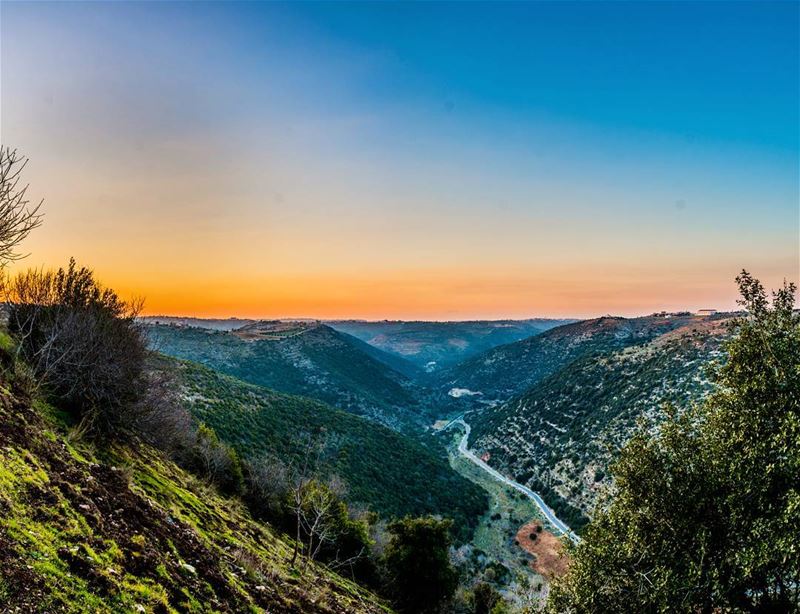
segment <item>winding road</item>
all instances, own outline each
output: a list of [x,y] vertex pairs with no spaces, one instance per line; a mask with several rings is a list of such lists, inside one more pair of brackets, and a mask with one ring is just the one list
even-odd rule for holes
[[468,449],[468,440],[471,429],[469,424],[464,421],[462,416],[452,421],[444,427],[446,429],[455,424],[459,424],[464,427],[465,433],[459,443],[458,450],[460,454],[488,473],[497,480],[529,497],[537,506],[551,525],[575,543],[580,543],[580,538],[564,522],[557,518],[554,512],[547,505],[539,494],[501,474],[478,457]]

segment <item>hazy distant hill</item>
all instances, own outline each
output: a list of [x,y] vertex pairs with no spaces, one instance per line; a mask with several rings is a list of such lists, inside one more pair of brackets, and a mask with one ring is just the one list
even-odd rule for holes
[[393,428],[400,429],[430,422],[425,414],[418,389],[407,374],[414,369],[412,365],[398,366],[399,358],[385,354],[352,337],[326,326],[311,322],[279,323],[273,321],[251,324],[235,331],[223,332],[190,327],[154,325],[148,330],[154,348],[166,354],[200,363],[245,381],[284,392],[312,397],[344,410],[373,419]]
[[[563,329],[552,342],[559,342],[568,356],[576,357],[542,378],[523,394],[500,406],[469,414],[469,421],[473,425],[471,447],[490,456],[490,464],[547,495],[548,502],[574,523],[578,512],[565,509],[566,503],[587,513],[594,506],[612,454],[609,449],[618,449],[631,434],[639,418],[658,421],[663,404],[668,401],[681,408],[700,398],[710,389],[704,371],[709,361],[720,355],[720,344],[727,330],[723,319],[678,318],[663,327],[648,317],[635,320],[593,321],[570,327],[574,337],[573,342],[568,342]],[[548,365],[559,363],[551,352]]]
[[570,321],[571,320],[530,319],[522,320],[443,322],[408,321],[332,321],[328,323],[331,327],[356,337],[386,352],[401,356],[419,367],[432,371],[454,364],[491,348],[523,339]]
[[189,326],[217,330],[233,330],[245,326],[254,322],[254,320],[234,318],[221,319],[188,317],[178,316],[146,316],[141,318],[142,321],[149,324],[159,324],[183,326]]
[[308,398],[284,394],[246,383],[196,364],[165,359],[170,367],[177,369],[188,408],[200,420],[211,426],[220,438],[234,446],[243,457],[251,459],[268,454],[287,462],[298,461],[305,450],[300,434],[324,432],[331,445],[330,456],[323,471],[337,474],[347,482],[348,498],[353,502],[365,504],[386,518],[407,515],[437,514],[454,518],[458,535],[467,538],[486,506],[486,495],[482,489],[459,475],[449,466],[446,456],[436,445],[424,446],[418,438],[404,436],[391,429]]
[[461,394],[461,399],[468,403],[473,402],[489,403],[505,401],[526,390],[539,381],[566,365],[582,357],[644,343],[653,338],[698,319],[692,316],[624,318],[607,316],[600,318],[576,322],[553,328],[541,334],[513,343],[497,347],[465,361],[439,374],[436,383],[443,394],[453,389],[453,394]]

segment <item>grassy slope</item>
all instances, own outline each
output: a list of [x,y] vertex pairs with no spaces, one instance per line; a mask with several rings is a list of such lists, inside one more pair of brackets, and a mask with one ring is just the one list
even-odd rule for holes
[[12,392],[5,377],[0,392],[0,610],[7,612],[324,612],[385,612],[380,600],[348,581],[312,563],[303,577],[287,566],[291,545],[267,526],[253,521],[240,503],[222,497],[147,447],[118,446],[103,450],[70,441],[56,421],[42,416],[53,412],[41,403],[36,407],[19,392]]
[[434,513],[454,518],[460,538],[467,538],[486,506],[486,499],[482,490],[449,468],[446,456],[437,446],[425,446],[390,429],[307,398],[287,395],[245,383],[196,364],[181,362],[174,363],[185,385],[188,407],[196,417],[210,425],[222,439],[233,445],[245,459],[269,453],[287,461],[298,457],[303,451],[299,438],[301,432],[314,433],[323,428],[335,443],[336,451],[327,468],[347,480],[351,500],[367,504],[385,517]]
[[325,326],[318,326],[298,335],[277,341],[244,341],[233,334],[192,328],[153,326],[149,330],[155,349],[169,355],[197,362],[247,382],[289,393],[311,397],[352,413],[367,417],[399,430],[413,428],[429,420],[417,395],[418,390],[410,379],[387,364],[400,359],[389,357],[380,362],[373,355],[380,350],[372,348],[365,352],[362,342]]

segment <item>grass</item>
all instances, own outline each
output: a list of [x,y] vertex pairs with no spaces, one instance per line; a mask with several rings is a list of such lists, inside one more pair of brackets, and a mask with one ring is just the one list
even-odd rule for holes
[[146,446],[114,444],[101,446],[68,437],[69,421],[48,403],[28,401],[4,389],[0,412],[0,611],[85,613],[152,612],[323,612],[333,614],[389,611],[379,599],[352,582],[312,563],[303,576],[290,567],[291,541],[251,518],[240,502],[222,496]]
[[475,549],[483,553],[489,562],[498,563],[509,570],[508,582],[504,582],[511,593],[520,585],[525,586],[543,584],[545,580],[533,571],[526,563],[531,557],[515,543],[515,535],[522,525],[535,519],[543,520],[541,513],[532,501],[520,493],[500,483],[474,464],[458,453],[458,444],[463,433],[455,431],[448,447],[450,465],[461,475],[483,488],[489,494],[489,508],[481,517],[472,541]]

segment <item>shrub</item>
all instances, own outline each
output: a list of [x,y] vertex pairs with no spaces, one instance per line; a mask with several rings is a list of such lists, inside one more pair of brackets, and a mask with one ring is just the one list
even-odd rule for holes
[[239,495],[244,492],[244,474],[241,460],[233,448],[221,442],[213,429],[204,424],[200,424],[196,434],[196,438],[192,451],[197,469],[206,479],[217,486],[223,493]]
[[92,271],[84,267],[78,268],[73,258],[67,267],[52,271],[32,270],[19,274],[7,284],[9,306],[9,330],[18,340],[18,351],[33,370],[38,379],[62,406],[94,431],[108,433],[130,426],[135,422],[145,386],[144,364],[147,353],[143,332],[136,320],[140,304],[122,301],[113,290],[104,287],[95,279]]
[[501,596],[493,586],[485,582],[479,582],[474,587],[472,591],[472,609],[475,614],[490,614],[497,603],[502,600]]
[[451,543],[450,530],[453,521],[437,519],[433,517],[417,518],[406,517],[390,524],[388,528],[391,535],[390,541],[386,548],[383,561],[390,580],[389,591],[393,596],[398,609],[405,612],[430,612],[437,611],[441,604],[452,596],[457,586],[456,572],[450,561],[448,551]]

